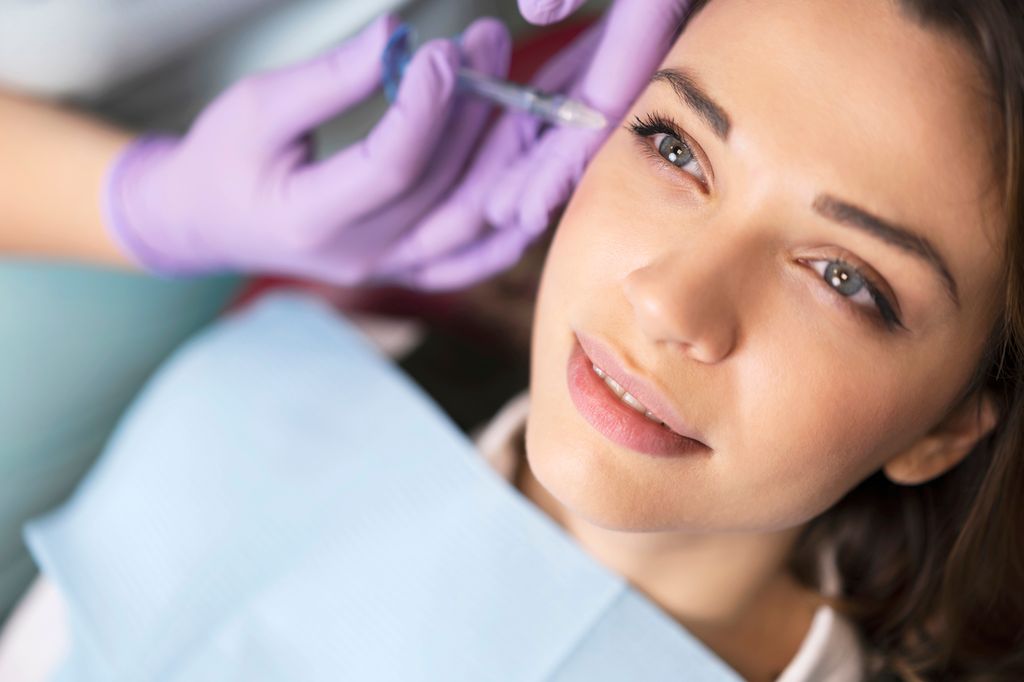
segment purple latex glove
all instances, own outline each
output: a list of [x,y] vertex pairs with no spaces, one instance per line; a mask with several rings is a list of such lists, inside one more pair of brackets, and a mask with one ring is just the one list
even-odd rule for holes
[[[542,89],[566,93],[604,112],[613,125],[602,131],[543,126],[540,121],[519,113],[505,113],[486,138],[460,186],[413,229],[381,264],[380,268],[411,287],[443,290],[467,285],[516,262],[524,249],[548,227],[555,211],[564,205],[593,155],[632,105],[670,49],[690,0],[616,0],[601,21],[551,60],[531,82]],[[519,0],[520,10],[528,20],[541,24],[561,19],[582,5],[584,0]],[[517,246],[508,233],[523,235],[520,252],[508,252]]]
[[[488,119],[489,107],[485,102],[455,96],[456,72],[460,65],[501,77],[507,72],[510,42],[505,26],[493,19],[477,20],[464,32],[458,45],[448,40],[429,41],[413,56],[394,104],[366,139],[322,161],[311,161],[309,137],[315,127],[370,96],[380,86],[382,49],[398,22],[395,16],[385,16],[339,47],[305,63],[243,79],[208,105],[184,137],[143,136],[129,145],[112,165],[104,191],[104,208],[109,230],[130,256],[147,270],[164,275],[232,270],[273,272],[346,285],[363,283],[375,277],[375,262],[387,255],[399,237],[445,196],[462,172]],[[507,242],[523,242],[521,235],[510,234]]]

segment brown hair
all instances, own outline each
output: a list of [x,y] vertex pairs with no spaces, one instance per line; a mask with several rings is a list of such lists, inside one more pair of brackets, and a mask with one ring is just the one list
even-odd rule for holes
[[[862,482],[829,510],[809,523],[796,545],[789,564],[797,578],[809,586],[822,589],[821,556],[825,548],[833,548],[843,593],[831,603],[858,626],[868,649],[872,680],[1024,680],[1024,499],[1024,447],[1024,239],[1022,146],[1024,142],[1024,7],[1019,0],[896,0],[905,13],[923,26],[951,33],[970,47],[984,70],[988,94],[998,119],[993,157],[998,178],[1003,178],[1004,207],[1008,222],[1005,241],[1003,314],[993,329],[979,366],[951,409],[977,397],[978,389],[988,388],[999,405],[1000,422],[957,467],[930,482],[913,487],[893,484],[880,472]],[[691,17],[710,0],[694,0]]]

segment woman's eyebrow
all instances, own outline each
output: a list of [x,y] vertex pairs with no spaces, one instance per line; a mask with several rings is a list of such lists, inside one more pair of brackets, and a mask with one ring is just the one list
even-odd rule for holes
[[869,213],[858,207],[828,195],[820,195],[814,201],[813,208],[819,214],[842,225],[860,230],[917,257],[929,265],[942,281],[944,290],[956,307],[960,308],[957,284],[941,254],[927,238],[906,228],[897,226]]
[[666,82],[674,89],[680,100],[688,106],[709,125],[718,137],[723,141],[727,141],[731,125],[730,118],[726,111],[709,96],[691,71],[680,68],[670,68],[657,71],[652,78],[651,82]]

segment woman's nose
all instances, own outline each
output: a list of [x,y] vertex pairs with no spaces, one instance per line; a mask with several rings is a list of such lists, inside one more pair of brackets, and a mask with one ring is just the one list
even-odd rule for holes
[[728,285],[728,277],[723,276],[722,265],[693,255],[685,256],[677,253],[667,254],[652,262],[631,272],[624,280],[625,293],[634,310],[635,318],[643,333],[653,340],[678,345],[687,355],[700,362],[715,363],[727,357],[737,344],[739,329],[736,303]]

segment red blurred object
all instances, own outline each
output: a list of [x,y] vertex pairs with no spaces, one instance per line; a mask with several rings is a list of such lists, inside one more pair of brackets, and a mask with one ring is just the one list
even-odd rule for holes
[[525,83],[538,71],[540,67],[594,23],[593,18],[540,29],[516,42],[513,49],[509,75],[510,80]]

